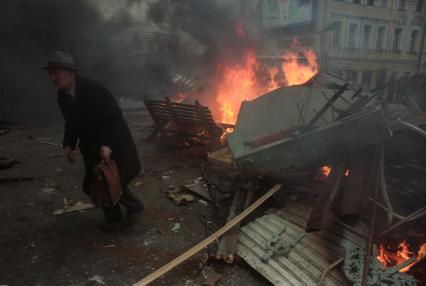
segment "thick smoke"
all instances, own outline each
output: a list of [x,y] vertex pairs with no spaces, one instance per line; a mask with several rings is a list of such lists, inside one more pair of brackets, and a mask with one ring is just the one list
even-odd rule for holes
[[[0,2],[0,31],[2,43],[0,47],[1,72],[0,77],[0,117],[19,118],[23,115],[30,117],[50,118],[53,113],[56,119],[60,117],[56,103],[56,93],[48,80],[46,73],[40,68],[45,65],[49,50],[56,49],[69,50],[74,56],[80,73],[101,81],[118,97],[149,94],[152,90],[161,95],[170,81],[174,71],[170,63],[177,68],[191,66],[207,72],[215,70],[212,65],[219,62],[221,57],[238,58],[242,46],[249,45],[254,47],[254,43],[248,43],[251,37],[240,38],[235,35],[234,28],[237,23],[249,24],[244,17],[243,1],[209,0],[130,0],[123,1],[107,0],[7,0]],[[140,56],[135,53],[134,33],[145,29],[150,25],[156,25],[159,30],[169,32],[177,36],[170,41],[167,60],[146,55]],[[190,58],[188,65],[188,54],[192,53],[192,47],[180,45],[189,38],[194,39],[206,50],[201,61],[194,64]]]
[[133,45],[131,28],[136,26],[142,15],[135,14],[135,10],[143,8],[144,1],[118,1],[122,4],[118,6],[116,1],[82,0],[8,0],[0,2],[0,33],[1,37],[0,54],[1,63],[0,88],[0,117],[18,118],[24,114],[30,116],[45,117],[53,111],[57,116],[56,95],[48,80],[46,73],[40,68],[45,65],[49,50],[58,49],[68,50],[74,55],[80,73],[102,81],[118,96],[126,96],[137,91],[143,81],[140,74],[141,69],[137,59],[131,58]]
[[[154,4],[150,5],[149,14],[153,22],[164,26],[164,21],[169,21],[170,29],[177,31],[181,30],[189,34],[207,48],[206,55],[206,60],[212,63],[217,63],[220,57],[228,57],[229,59],[238,58],[243,50],[248,46],[255,48],[257,35],[252,34],[241,37],[237,36],[235,30],[238,27],[245,30],[255,31],[257,29],[245,29],[252,23],[247,17],[244,7],[244,1],[206,0],[201,1],[193,0],[171,0],[169,6],[165,5]],[[162,7],[163,11],[159,12]]]

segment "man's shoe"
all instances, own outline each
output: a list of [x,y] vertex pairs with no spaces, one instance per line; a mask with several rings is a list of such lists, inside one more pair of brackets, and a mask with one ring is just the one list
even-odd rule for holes
[[144,206],[142,202],[139,203],[137,207],[127,208],[126,218],[132,218],[137,215],[142,213],[144,209]]

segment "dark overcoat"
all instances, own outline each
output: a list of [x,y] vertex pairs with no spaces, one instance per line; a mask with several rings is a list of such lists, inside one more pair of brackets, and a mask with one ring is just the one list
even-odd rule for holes
[[89,184],[95,165],[100,162],[100,146],[105,145],[112,149],[112,157],[116,161],[120,174],[122,185],[127,185],[131,180],[137,176],[141,169],[136,148],[129,129],[124,119],[120,108],[113,96],[105,87],[96,82],[77,75],[75,86],[75,99],[71,94],[64,92],[58,92],[58,103],[65,120],[65,128],[64,133],[63,146],[69,146],[75,150],[77,143],[84,160],[85,166],[85,176],[83,184],[83,189],[87,194]]

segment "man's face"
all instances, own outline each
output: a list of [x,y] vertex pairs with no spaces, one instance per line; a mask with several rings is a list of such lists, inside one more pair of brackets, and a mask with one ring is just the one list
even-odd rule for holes
[[74,83],[75,79],[75,72],[72,70],[61,68],[50,68],[48,71],[49,77],[51,81],[55,87],[58,91],[69,91],[72,87]]

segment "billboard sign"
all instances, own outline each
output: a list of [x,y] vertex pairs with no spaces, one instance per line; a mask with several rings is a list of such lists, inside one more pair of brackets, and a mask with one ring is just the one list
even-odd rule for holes
[[297,26],[309,24],[312,22],[313,12],[313,0],[262,0],[262,25],[264,29],[276,29],[285,28],[293,26]]

